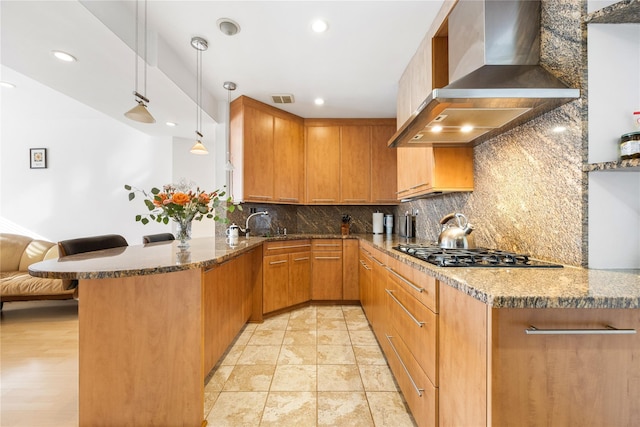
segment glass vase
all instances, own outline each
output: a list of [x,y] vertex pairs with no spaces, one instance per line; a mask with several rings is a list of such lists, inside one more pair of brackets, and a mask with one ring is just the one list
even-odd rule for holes
[[177,225],[176,238],[180,242],[177,246],[178,248],[183,249],[189,248],[190,244],[188,243],[191,238],[191,226],[192,220],[183,219],[185,220],[176,220]]

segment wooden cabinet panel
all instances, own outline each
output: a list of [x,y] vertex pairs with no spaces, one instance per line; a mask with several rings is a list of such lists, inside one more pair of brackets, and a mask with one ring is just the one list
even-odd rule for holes
[[522,414],[535,414],[535,419],[527,419],[529,425],[596,426],[635,426],[640,418],[640,337],[638,333],[625,335],[555,333],[550,335],[527,335],[524,330],[532,325],[540,329],[606,329],[608,325],[622,329],[640,329],[640,310],[628,309],[491,309],[491,370],[489,381],[492,390],[490,404],[492,425],[523,425]]
[[263,268],[263,312],[266,313],[286,307],[288,303],[289,275],[289,255],[283,254],[284,255],[265,256]]
[[387,269],[390,273],[389,278],[424,305],[434,313],[438,313],[438,289],[436,279],[408,265],[390,257],[388,261]]
[[305,128],[306,136],[306,186],[307,202],[317,204],[336,204],[340,199],[340,128],[336,126],[311,126]]
[[346,203],[368,203],[371,199],[371,126],[341,126],[341,155],[340,168],[341,196],[340,201]]
[[398,191],[397,195],[398,199],[403,199],[427,192],[431,185],[431,160],[429,147],[400,147],[396,149],[397,151],[397,179]]
[[304,150],[303,127],[301,122],[274,117],[274,197],[275,201],[285,203],[301,203],[304,199]]
[[246,106],[244,113],[245,126],[244,133],[244,191],[246,200],[257,201],[273,201],[274,151],[273,128],[273,116],[252,107]]
[[342,250],[339,251],[335,251],[313,252],[312,261],[312,291],[311,300],[343,300],[342,289]]
[[357,239],[345,239],[343,242],[343,277],[342,282],[343,286],[343,290],[342,294],[343,300],[352,301],[356,301],[360,299],[359,292],[359,277],[358,279],[359,269],[354,266],[359,265],[359,244]]
[[371,302],[371,291],[372,269],[372,263],[373,263],[367,250],[361,247],[359,251],[359,278],[358,276],[360,301],[366,316],[370,318]]
[[311,300],[310,299],[311,267],[311,252],[306,252],[294,253],[289,255],[289,266],[290,264],[288,291],[287,305],[291,306]]
[[388,148],[387,143],[394,133],[394,126],[372,126],[371,139],[371,201],[374,203],[392,203],[396,201],[397,181],[397,149]]

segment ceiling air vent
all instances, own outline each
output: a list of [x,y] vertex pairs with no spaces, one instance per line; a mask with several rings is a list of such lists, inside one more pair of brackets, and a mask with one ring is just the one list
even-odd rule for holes
[[294,96],[291,94],[275,94],[271,95],[273,102],[277,104],[289,104],[294,103]]

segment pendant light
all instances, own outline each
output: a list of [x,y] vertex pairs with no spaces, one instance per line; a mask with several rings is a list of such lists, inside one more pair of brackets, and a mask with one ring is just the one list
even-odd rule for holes
[[135,89],[133,93],[135,97],[137,105],[123,115],[132,120],[144,123],[155,123],[156,121],[147,109],[146,103],[150,102],[146,95],[147,71],[147,1],[145,0],[144,3],[144,36],[143,40],[144,50],[143,56],[144,66],[143,92],[142,94],[138,92],[138,67],[139,57],[138,53],[139,13],[138,1],[136,1],[136,14],[135,49]]
[[226,158],[225,169],[227,176],[227,188],[229,189],[229,193],[233,195],[233,190],[232,183],[234,167],[230,159],[230,93],[238,87],[234,82],[227,81],[223,83],[223,88],[227,90],[228,97],[227,102],[227,109],[226,128],[225,132],[226,136]]
[[208,154],[208,151],[201,141],[203,134],[201,133],[201,129],[202,119],[201,121],[202,111],[201,105],[202,97],[202,52],[208,49],[208,42],[204,39],[200,37],[193,37],[191,40],[191,45],[196,51],[197,79],[196,122],[196,142],[191,149],[190,152],[194,154],[203,155]]

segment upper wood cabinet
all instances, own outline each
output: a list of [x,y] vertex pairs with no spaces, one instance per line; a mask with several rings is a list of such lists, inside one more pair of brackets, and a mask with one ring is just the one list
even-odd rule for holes
[[386,144],[394,132],[395,124],[393,119],[305,119],[307,204],[396,204],[396,150],[388,148]]
[[230,112],[230,153],[231,161],[234,166],[233,177],[233,197],[236,202],[289,203],[301,203],[304,199],[303,187],[304,163],[303,119],[242,95],[231,103]]

